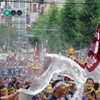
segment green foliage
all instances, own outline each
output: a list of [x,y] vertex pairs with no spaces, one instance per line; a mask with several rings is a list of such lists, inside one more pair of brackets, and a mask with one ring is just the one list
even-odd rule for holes
[[[85,3],[81,4],[78,4],[74,2],[76,0],[68,0],[63,7],[59,9],[56,4],[53,4],[48,12],[47,12],[43,15],[42,15],[36,19],[36,20],[33,24],[31,28],[34,29],[60,29],[57,31],[29,31],[29,34],[33,34],[38,36],[41,41],[45,44],[45,40],[49,40],[48,41],[51,52],[56,52],[56,53],[63,48],[64,49],[68,49],[70,45],[71,47],[72,45],[75,49],[79,49],[81,44],[83,48],[88,47],[89,47],[91,42],[94,37],[95,32],[97,27],[98,20],[100,13],[100,7],[99,9],[100,4],[98,4],[99,0],[86,0]],[[35,42],[40,40],[36,39],[38,38],[33,39],[31,38],[30,40],[31,44],[35,45]],[[80,1],[81,3],[83,2],[81,1]],[[79,3],[79,1],[77,2]]]
[[98,19],[99,17],[98,16],[100,13],[98,13],[98,10],[100,10],[99,5],[98,3],[97,5],[97,0],[89,0],[91,1],[86,0],[85,5],[84,3],[83,7],[79,13],[78,11],[78,17],[75,23],[77,27],[76,26],[76,31],[74,32],[78,33],[76,35],[76,40],[74,41],[78,42],[76,41],[80,41],[81,44],[82,42],[83,47],[88,47],[91,43],[91,42],[93,39],[95,32],[95,31],[97,27]]
[[16,31],[13,27],[5,25],[6,24],[0,24],[0,46],[2,49],[3,45],[4,47],[5,45],[7,50],[8,42],[10,43],[10,46],[13,46],[13,41],[19,40],[18,39],[17,32]]
[[74,3],[74,0],[72,4],[71,2],[73,1],[70,1],[70,3],[66,2],[66,3],[62,9],[61,8],[60,15],[60,19],[61,25],[60,23],[61,33],[63,37],[64,42],[65,41],[63,45],[66,47],[66,43],[67,43],[72,46],[74,45],[74,41],[75,35],[73,31],[74,31],[76,25],[74,24],[76,23],[74,23],[77,18],[76,14],[77,16],[77,7]]
[[[59,9],[58,8],[54,3],[51,8],[48,12],[43,15],[42,15],[38,18],[37,19],[33,24],[31,28],[34,29],[54,29],[58,28],[58,25],[56,24],[57,22],[57,16],[59,12]],[[57,34],[58,32],[44,31],[30,31],[29,34],[33,34],[38,35],[36,36],[40,38],[39,39],[43,41],[44,45],[45,44],[45,40],[48,40],[49,42],[49,44],[51,48],[50,48],[53,52],[53,50],[55,47],[56,43],[55,43],[57,39]],[[36,40],[33,39],[33,42],[32,39],[30,39],[31,43],[34,44],[35,44]]]

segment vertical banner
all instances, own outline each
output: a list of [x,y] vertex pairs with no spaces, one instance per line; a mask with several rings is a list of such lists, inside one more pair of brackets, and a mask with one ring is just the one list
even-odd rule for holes
[[100,59],[100,22],[97,29],[97,30],[92,43],[89,50],[86,60],[85,64],[86,68],[89,72],[91,72],[98,66]]

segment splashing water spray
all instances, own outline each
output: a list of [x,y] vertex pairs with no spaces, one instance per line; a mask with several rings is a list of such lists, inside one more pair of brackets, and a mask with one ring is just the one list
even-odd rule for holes
[[76,84],[77,89],[72,99],[70,100],[82,100],[83,93],[84,89],[84,85],[86,81],[86,74],[84,69],[82,68],[75,62],[69,58],[63,56],[58,54],[46,54],[44,57],[44,66],[46,62],[47,64],[48,62],[48,66],[49,66],[47,70],[41,75],[32,82],[32,85],[29,90],[24,89],[20,89],[19,100],[31,100],[33,96],[34,95],[35,95],[41,92],[47,85],[51,79],[54,74],[58,74],[64,76],[66,76],[74,80]]

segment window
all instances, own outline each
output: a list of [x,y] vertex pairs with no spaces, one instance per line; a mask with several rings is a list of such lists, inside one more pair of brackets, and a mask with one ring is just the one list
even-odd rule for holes
[[14,20],[14,25],[15,29],[19,30],[17,29],[19,29],[19,24],[18,20]]
[[19,8],[19,3],[15,2],[14,4],[14,8]]
[[25,20],[20,20],[20,30],[25,30]]
[[36,4],[33,4],[33,12],[36,12]]
[[25,3],[20,3],[20,8],[21,8],[25,7]]
[[42,3],[43,5],[44,0],[39,0],[41,5]]

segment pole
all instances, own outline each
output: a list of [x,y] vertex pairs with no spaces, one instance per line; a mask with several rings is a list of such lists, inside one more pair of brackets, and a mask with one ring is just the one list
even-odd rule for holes
[[26,45],[27,53],[27,57],[29,57],[28,53],[29,54],[28,48],[29,50],[28,39],[27,37],[26,39],[26,43],[27,41]]
[[9,27],[8,28],[8,53],[10,49],[10,38]]
[[21,59],[22,54],[21,50],[22,52],[21,47],[21,33],[19,33],[19,42],[18,46],[19,56],[20,58],[18,59]]
[[30,29],[28,30],[37,31],[59,31],[59,29]]
[[0,27],[1,25],[1,1],[0,3]]
[[80,41],[80,62],[81,60],[81,55],[82,53],[81,54],[82,50],[81,52],[82,47],[82,43]]

